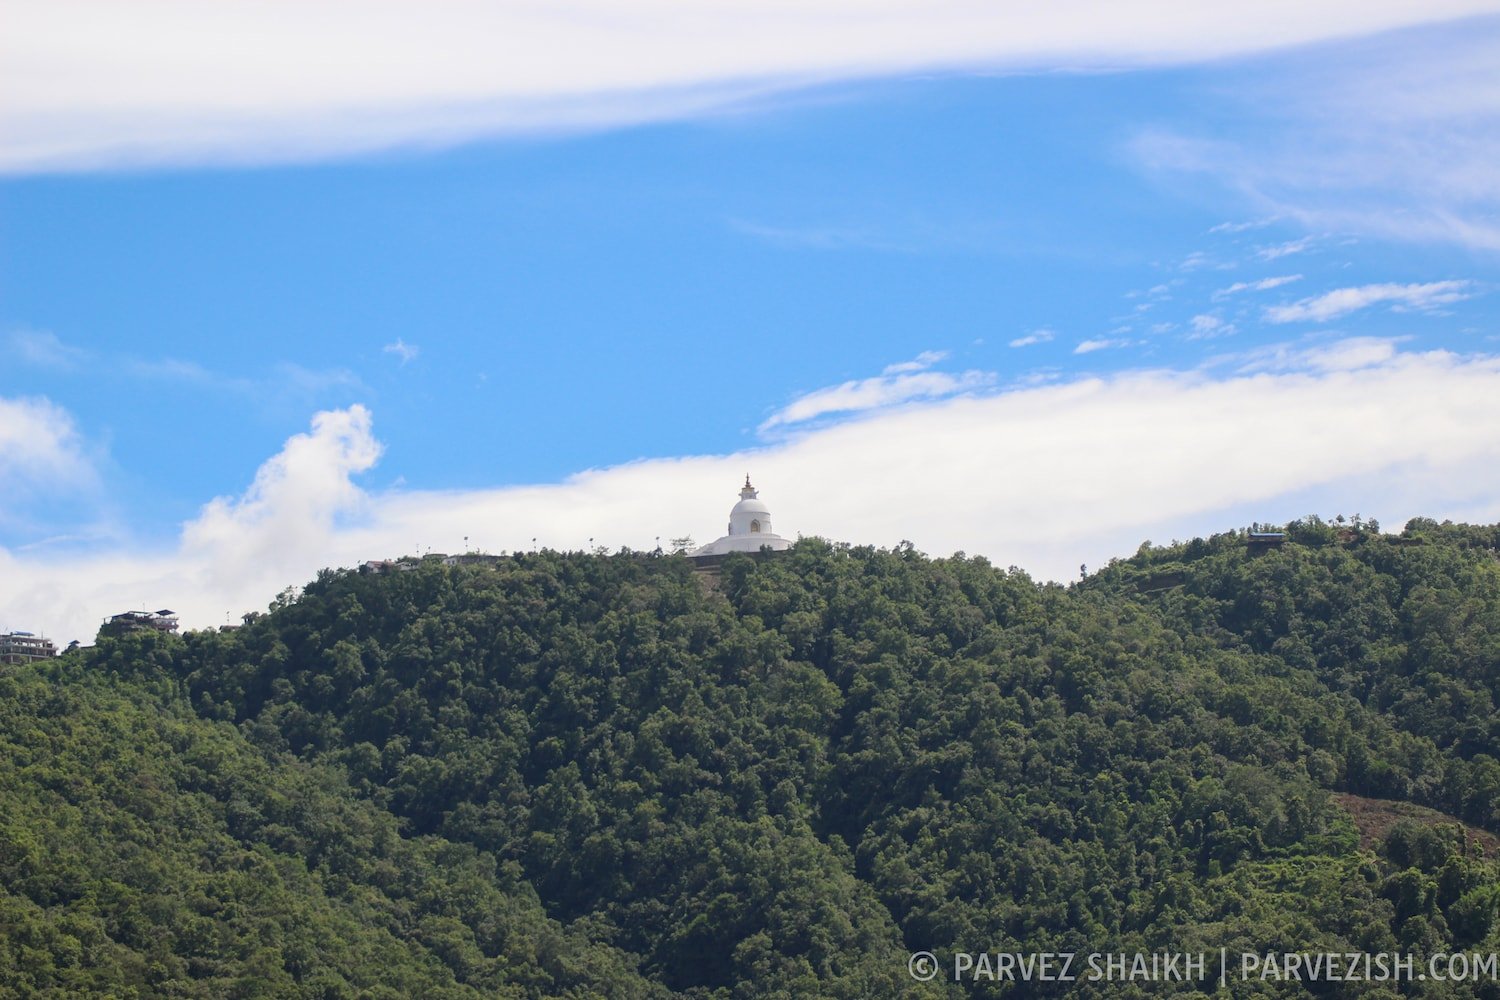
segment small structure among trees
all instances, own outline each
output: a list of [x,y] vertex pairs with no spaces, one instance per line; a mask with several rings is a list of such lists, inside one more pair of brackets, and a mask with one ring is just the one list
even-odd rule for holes
[[152,630],[165,633],[177,633],[179,626],[177,614],[167,608],[157,611],[128,611],[114,615],[106,619],[100,629],[100,635],[121,635],[132,631]]

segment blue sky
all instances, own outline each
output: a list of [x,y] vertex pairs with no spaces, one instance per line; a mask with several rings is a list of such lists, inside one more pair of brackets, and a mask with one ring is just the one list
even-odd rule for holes
[[[709,490],[699,471],[777,464],[864,432],[880,440],[882,419],[932,422],[924,434],[973,434],[976,464],[998,430],[1049,440],[1072,385],[1121,394],[1121,425],[1141,426],[1140,448],[1171,415],[1148,398],[1340,380],[1312,401],[1371,391],[1431,395],[1428,432],[1461,438],[1428,494],[1410,494],[1411,464],[1431,458],[1418,434],[1323,475],[1311,450],[1304,475],[1165,515],[1147,483],[1113,482],[1087,501],[1107,505],[1135,491],[1139,512],[1086,540],[1060,526],[1022,540],[992,529],[983,503],[959,517],[941,490],[900,500],[895,538],[882,518],[862,523],[847,494],[879,495],[903,464],[898,453],[827,469],[829,483],[763,482],[781,528],[884,544],[909,536],[937,552],[961,548],[1045,574],[1132,550],[1142,538],[1234,526],[1251,509],[1268,519],[1344,511],[1500,516],[1476,471],[1494,459],[1497,249],[1500,19],[1485,16],[1378,31],[1314,26],[1296,43],[1155,59],[1132,48],[1089,66],[1025,53],[1025,62],[820,74],[682,104],[680,84],[664,106],[472,127],[445,138],[403,133],[297,145],[303,121],[264,125],[205,151],[202,129],[113,155],[121,140],[80,110],[67,155],[14,155],[0,183],[0,405],[0,462],[15,486],[0,503],[0,550],[15,573],[88,575],[93,597],[53,613],[72,577],[50,576],[46,599],[0,594],[0,627],[41,619],[77,629],[154,580],[181,591],[203,589],[185,555],[222,514],[227,535],[270,524],[261,550],[332,562],[481,540],[486,546],[645,544],[664,534],[714,535],[735,483]],[[1066,502],[1047,495],[1057,470],[1012,453],[977,489],[1034,495],[1006,516]],[[1220,432],[1255,440],[1276,397],[1241,401]],[[306,493],[285,485],[297,441],[330,448]],[[260,604],[258,576],[214,594],[227,613]],[[505,505],[538,490],[574,490],[534,507]],[[307,564],[276,558],[273,571],[306,576]],[[1087,427],[1055,447],[1092,447]],[[974,472],[955,470],[955,489],[975,490]],[[317,412],[340,415],[308,434]]]

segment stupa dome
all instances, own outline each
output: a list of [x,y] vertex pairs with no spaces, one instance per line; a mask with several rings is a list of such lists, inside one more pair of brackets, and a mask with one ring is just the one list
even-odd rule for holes
[[731,510],[726,535],[693,551],[692,556],[717,555],[735,551],[754,552],[766,547],[776,550],[788,549],[793,542],[774,533],[769,508],[759,496],[748,475],[740,492],[740,499]]

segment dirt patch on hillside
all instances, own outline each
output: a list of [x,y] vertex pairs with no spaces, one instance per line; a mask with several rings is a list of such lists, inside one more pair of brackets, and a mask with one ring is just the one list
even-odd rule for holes
[[1348,793],[1335,793],[1333,797],[1350,813],[1360,833],[1360,843],[1363,848],[1376,849],[1393,825],[1403,820],[1409,820],[1428,825],[1463,825],[1471,844],[1476,840],[1483,845],[1486,858],[1500,856],[1500,838],[1489,832],[1463,823],[1455,817],[1433,809],[1401,801],[1373,799]]

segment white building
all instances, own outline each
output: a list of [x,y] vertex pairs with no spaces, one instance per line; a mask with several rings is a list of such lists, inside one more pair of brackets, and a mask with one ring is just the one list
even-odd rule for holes
[[738,501],[731,510],[727,534],[693,551],[689,556],[696,557],[718,556],[732,552],[757,552],[764,547],[774,550],[783,550],[792,546],[792,541],[773,532],[769,510],[747,476]]

